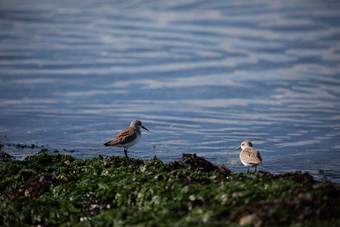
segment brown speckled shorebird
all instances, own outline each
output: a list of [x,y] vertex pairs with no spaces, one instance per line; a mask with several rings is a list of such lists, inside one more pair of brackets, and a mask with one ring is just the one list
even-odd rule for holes
[[141,121],[137,120],[133,120],[128,128],[125,129],[121,132],[112,140],[104,144],[104,146],[108,146],[123,147],[124,149],[125,157],[128,157],[127,152],[128,148],[136,144],[140,138],[141,136],[141,128],[145,129],[145,130],[149,131],[148,129],[143,126]]
[[262,159],[260,154],[258,150],[255,149],[250,141],[246,140],[242,142],[240,147],[236,148],[236,150],[242,149],[242,151],[240,153],[240,159],[244,166],[245,165],[247,168],[247,172],[249,172],[249,167],[255,167],[255,173],[256,171],[257,165],[261,164],[262,163]]

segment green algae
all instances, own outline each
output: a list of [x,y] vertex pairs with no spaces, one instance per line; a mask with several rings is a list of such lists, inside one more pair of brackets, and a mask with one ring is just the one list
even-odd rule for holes
[[2,154],[6,158],[0,159],[0,226],[9,226],[40,225],[44,226],[59,225],[103,226],[122,225],[169,226],[218,226],[246,224],[255,225],[329,225],[339,222],[340,188],[338,184],[327,182],[316,182],[308,173],[289,173],[278,175],[262,172],[251,174],[234,174],[225,168],[219,168],[202,158],[195,155],[184,155],[182,160],[165,164],[157,158],[147,161],[131,158],[111,156],[106,158],[78,159],[63,154],[49,155],[44,152],[40,152],[21,161],[12,160],[10,156]]

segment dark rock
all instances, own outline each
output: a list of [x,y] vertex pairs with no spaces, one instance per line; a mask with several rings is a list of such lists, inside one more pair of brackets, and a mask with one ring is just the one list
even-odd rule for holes
[[188,169],[200,171],[205,171],[205,172],[218,170],[218,167],[213,164],[205,159],[204,157],[200,157],[195,154],[182,154],[182,159],[178,161],[175,161],[167,163],[166,166],[171,169]]

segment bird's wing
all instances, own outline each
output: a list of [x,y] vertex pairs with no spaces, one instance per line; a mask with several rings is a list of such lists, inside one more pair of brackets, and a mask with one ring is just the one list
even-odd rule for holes
[[105,146],[111,146],[119,144],[123,144],[131,142],[135,139],[137,138],[137,134],[135,129],[129,128],[127,128],[121,132],[112,140],[106,143]]
[[256,155],[258,159],[260,162],[258,163],[262,163],[262,158],[258,150],[256,150]]
[[243,151],[242,152],[242,158],[245,162],[249,163],[258,164],[262,163],[262,159],[259,152],[257,152],[259,151],[253,148],[248,148]]

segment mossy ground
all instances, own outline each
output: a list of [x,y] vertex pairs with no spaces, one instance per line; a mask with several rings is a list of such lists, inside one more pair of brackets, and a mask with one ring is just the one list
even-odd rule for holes
[[3,151],[0,156],[0,226],[14,226],[35,225],[48,226],[61,225],[94,226],[131,225],[154,226],[218,226],[248,224],[259,226],[286,225],[309,226],[340,225],[340,185],[329,182],[317,182],[307,173],[290,173],[275,175],[264,172],[245,174],[234,174],[225,168],[219,168],[202,158],[192,155],[184,155],[182,160],[165,164],[157,158],[145,162],[137,159],[111,156],[106,158],[78,159],[63,154],[51,155],[40,152],[21,161],[13,160]]

